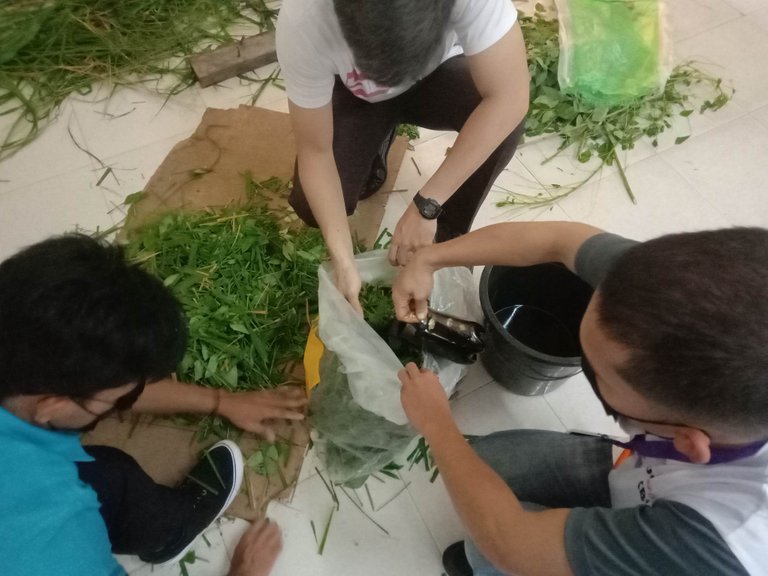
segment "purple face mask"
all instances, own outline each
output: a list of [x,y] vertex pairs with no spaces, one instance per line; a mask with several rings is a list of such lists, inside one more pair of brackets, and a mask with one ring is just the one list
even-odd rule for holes
[[[648,439],[646,434],[639,434],[632,436],[629,442],[622,442],[606,436],[602,436],[619,447],[631,450],[637,454],[646,457],[675,460],[685,462],[690,462],[689,458],[676,449],[672,439],[656,437]],[[582,369],[595,394],[600,401],[607,415],[611,417],[618,422],[621,417],[639,423],[672,426],[686,426],[685,424],[662,421],[647,420],[635,418],[617,411],[605,401],[598,386],[595,373],[586,356],[582,355]],[[768,440],[762,440],[757,442],[734,448],[710,447],[710,460],[706,463],[709,465],[725,463],[749,457],[755,454],[766,444]]]
[[[623,448],[629,449],[641,456],[653,458],[668,459],[686,462],[690,462],[689,458],[676,449],[672,439],[664,438],[658,438],[648,439],[644,433],[632,437],[629,442],[621,442],[610,438],[612,443]],[[768,441],[763,440],[739,447],[727,448],[710,446],[710,460],[705,464],[710,465],[725,463],[749,457],[757,453]]]

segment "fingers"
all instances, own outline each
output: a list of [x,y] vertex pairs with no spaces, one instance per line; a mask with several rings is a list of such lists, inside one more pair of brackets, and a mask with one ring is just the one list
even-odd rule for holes
[[353,308],[360,316],[364,316],[364,313],[357,294],[355,294],[352,298],[348,299],[349,303],[351,304]]
[[276,389],[273,392],[276,398],[274,398],[274,404],[286,408],[302,408],[308,404],[308,399],[303,388],[299,388],[291,385],[292,386],[284,386]]
[[276,438],[274,430],[270,427],[258,422],[253,422],[243,428],[252,433],[263,437],[266,441],[271,443],[275,441]]
[[282,549],[282,536],[279,527],[268,519],[264,519],[253,524],[243,535],[234,552],[230,569],[229,576],[267,576],[271,573],[275,563]]
[[413,362],[410,362],[405,365],[405,367],[398,372],[398,377],[400,380],[402,385],[405,386],[411,383],[422,374],[423,371]]
[[412,314],[414,314],[418,320],[422,320],[426,319],[428,311],[428,304],[426,300],[420,299],[413,299],[413,309]]
[[393,305],[397,319],[404,322],[416,322],[418,319],[411,308],[411,295],[400,290],[396,283],[392,290]]
[[251,526],[243,537],[249,539],[252,544],[260,544],[264,546],[282,545],[282,537],[278,525],[267,518],[256,522]]
[[415,248],[414,246],[398,243],[393,240],[390,246],[388,254],[388,261],[393,266],[403,266],[407,265],[413,255]]
[[268,419],[283,419],[287,420],[298,421],[302,420],[306,417],[303,413],[285,409],[275,409],[271,415],[267,416]]
[[410,362],[404,367],[407,373],[410,378],[414,378],[418,377],[421,373],[420,369],[414,362]]
[[397,266],[397,259],[398,245],[393,240],[390,245],[388,253],[388,260],[391,266]]
[[416,315],[411,308],[409,299],[404,302],[402,300],[394,303],[395,307],[395,314],[397,319],[403,322],[409,323],[413,323],[418,321],[420,319]]

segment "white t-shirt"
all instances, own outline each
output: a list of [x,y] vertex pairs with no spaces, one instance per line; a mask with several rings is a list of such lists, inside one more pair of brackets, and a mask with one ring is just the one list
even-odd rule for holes
[[[364,76],[355,66],[352,53],[344,39],[333,6],[333,0],[284,0],[280,10],[277,26],[276,43],[278,58],[285,81],[288,98],[302,108],[319,108],[331,101],[335,76],[339,76],[353,95],[370,102],[383,101],[399,95],[406,91],[412,84],[393,87],[381,86]],[[447,59],[459,54],[474,55],[492,46],[513,27],[518,14],[510,0],[455,0],[442,53],[442,58],[424,72],[425,77]]]
[[699,465],[664,459],[632,456],[609,474],[612,508],[626,508],[653,504],[658,500],[667,500],[687,505],[709,520],[747,571],[753,576],[768,575],[768,547],[765,542],[768,531],[768,444],[753,456],[717,465]]

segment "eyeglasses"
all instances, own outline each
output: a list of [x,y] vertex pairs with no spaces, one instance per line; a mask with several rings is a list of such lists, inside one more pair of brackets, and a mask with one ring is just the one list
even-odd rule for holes
[[595,394],[601,403],[607,415],[617,421],[619,417],[621,417],[642,423],[669,426],[688,426],[678,422],[674,422],[655,420],[649,420],[635,417],[621,412],[612,407],[604,398],[601,393],[599,388],[594,370],[586,355],[582,352],[581,362],[582,366],[582,370],[586,378],[590,384]]
[[71,398],[77,405],[87,412],[97,417],[99,421],[117,412],[122,412],[131,408],[142,394],[145,388],[146,383],[145,379],[141,379],[132,390],[121,396],[111,403],[111,407],[106,411],[99,413],[93,411],[85,405],[85,401],[92,401],[110,404],[110,401],[92,397],[82,398]]

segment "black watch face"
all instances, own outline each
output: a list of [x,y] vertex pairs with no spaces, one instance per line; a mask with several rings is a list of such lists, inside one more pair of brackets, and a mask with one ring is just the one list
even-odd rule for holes
[[442,208],[438,202],[432,199],[425,198],[418,194],[414,197],[414,201],[422,217],[429,220],[435,219],[440,215]]
[[420,212],[424,218],[429,219],[433,219],[437,218],[440,212],[440,206],[435,202],[431,200],[426,200],[420,208]]

